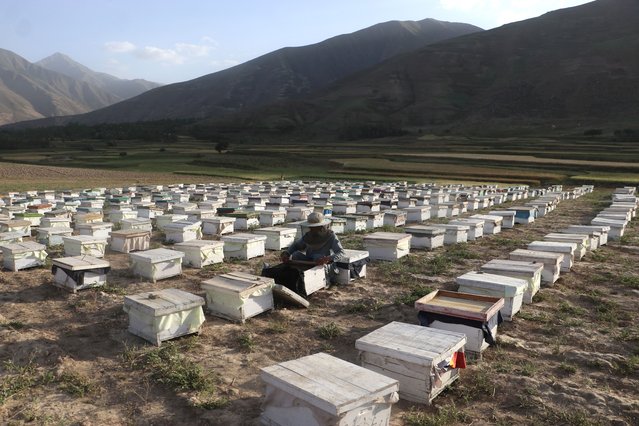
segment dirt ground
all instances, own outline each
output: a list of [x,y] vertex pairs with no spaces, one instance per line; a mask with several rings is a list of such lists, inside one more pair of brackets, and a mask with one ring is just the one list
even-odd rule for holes
[[[562,202],[556,210],[532,224],[523,225],[474,242],[427,251],[415,251],[399,262],[376,262],[369,264],[367,277],[346,286],[335,286],[311,295],[309,310],[282,305],[240,325],[208,315],[199,335],[163,343],[160,350],[127,332],[127,316],[122,309],[124,295],[162,288],[179,288],[203,296],[199,282],[230,269],[257,273],[264,262],[277,263],[276,253],[270,252],[263,258],[222,264],[200,270],[185,268],[181,276],[152,284],[131,275],[127,255],[108,251],[106,258],[112,265],[106,288],[70,294],[53,286],[51,271],[46,268],[0,273],[0,424],[163,425],[258,425],[263,391],[259,368],[321,351],[357,363],[356,339],[393,320],[418,324],[412,300],[434,288],[454,289],[453,278],[478,267],[491,259],[504,258],[512,250],[570,224],[584,224],[609,203],[611,190],[599,190],[586,196]],[[551,287],[543,287],[532,305],[525,305],[513,321],[499,326],[497,346],[487,349],[482,360],[468,365],[457,382],[435,399],[431,407],[401,401],[392,407],[392,426],[464,424],[535,425],[635,425],[639,422],[639,226],[635,219],[621,242],[613,242],[588,255]],[[353,234],[341,238],[347,248],[359,248],[363,235]],[[151,247],[160,247],[162,234],[155,234]]]

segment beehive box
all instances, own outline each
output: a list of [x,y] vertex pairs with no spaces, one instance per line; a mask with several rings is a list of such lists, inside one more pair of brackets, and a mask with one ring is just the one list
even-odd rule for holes
[[440,290],[436,290],[415,301],[415,308],[419,311],[418,316],[421,324],[429,327],[466,334],[467,341],[465,347],[466,352],[475,357],[481,357],[482,352],[496,341],[499,313],[504,304],[504,300],[500,298]]
[[371,260],[396,260],[409,254],[410,248],[411,235],[402,233],[380,232],[376,232],[364,236],[363,243],[364,247],[369,253]]
[[431,210],[430,217],[433,218],[446,218],[448,215],[448,205],[442,203],[438,203],[434,204],[430,203]]
[[356,201],[350,200],[333,200],[333,214],[342,215],[348,215],[356,213]]
[[54,285],[74,293],[83,289],[102,286],[106,284],[107,280],[107,274],[110,269],[110,262],[90,256],[74,256],[72,257],[67,257],[52,259],[52,273],[54,276]]
[[123,219],[120,223],[122,230],[130,229],[146,231],[152,232],[152,224],[151,219],[145,218],[140,218],[136,217],[131,219]]
[[24,220],[7,220],[5,221],[0,221],[0,232],[17,232],[26,237],[31,237],[31,222]]
[[484,220],[484,224],[483,233],[487,235],[493,235],[497,234],[501,232],[501,226],[503,222],[503,218],[501,216],[491,215],[485,215],[478,214],[470,216],[470,219],[475,219]]
[[583,234],[574,234],[554,233],[550,233],[543,236],[544,241],[559,242],[564,242],[573,243],[577,245],[575,252],[574,251],[575,260],[581,260],[585,255],[587,251],[590,247],[590,236]]
[[628,222],[624,220],[619,220],[611,219],[603,217],[596,217],[591,221],[591,225],[600,226],[606,226],[610,228],[608,232],[607,237],[614,240],[617,240],[621,238],[625,232],[625,228]]
[[108,213],[109,221],[115,224],[119,224],[125,219],[132,219],[137,218],[137,211],[133,210],[129,207],[127,207],[120,210],[115,210],[111,209]]
[[205,303],[202,297],[177,289],[164,289],[130,296],[125,296],[123,309],[129,316],[129,322],[128,331],[158,346],[164,341],[192,333],[198,333],[205,319],[202,307]]
[[470,241],[474,241],[479,238],[483,237],[483,232],[485,220],[481,219],[471,218],[463,218],[465,219],[452,220],[447,224],[452,225],[457,225],[468,226],[469,228],[467,235],[467,239]]
[[539,263],[522,261],[510,260],[494,259],[481,266],[481,271],[492,274],[502,275],[526,280],[528,284],[523,296],[523,303],[529,304],[533,302],[534,295],[538,292],[541,285],[541,276],[543,268],[543,263]]
[[195,222],[179,221],[170,223],[164,226],[165,242],[172,243],[176,243],[200,239],[202,239],[201,222]]
[[526,280],[500,275],[472,271],[458,277],[454,280],[459,287],[458,291],[464,293],[468,293],[495,297],[504,299],[504,305],[500,310],[504,320],[511,321],[513,317],[521,308],[524,293],[528,287],[528,283]]
[[384,211],[385,215],[384,216],[384,220],[383,225],[386,226],[396,227],[400,227],[405,225],[407,221],[407,215],[406,211],[402,210],[389,210]]
[[174,222],[183,221],[187,221],[189,215],[183,214],[166,214],[160,215],[155,217],[155,225],[160,231],[164,231],[165,227],[169,224]]
[[552,286],[558,279],[560,275],[560,270],[564,255],[560,253],[555,253],[522,249],[516,249],[509,254],[509,259],[514,260],[531,262],[542,263],[543,265],[541,276],[542,283]]
[[556,253],[560,253],[564,255],[561,265],[560,272],[569,272],[573,265],[574,261],[577,244],[568,242],[537,241],[533,241],[526,246],[528,250],[549,252]]
[[109,222],[94,222],[92,223],[78,224],[74,227],[79,233],[81,235],[93,236],[93,237],[106,239],[110,238],[111,232],[112,232],[113,224]]
[[117,252],[128,253],[132,251],[145,250],[149,250],[151,233],[147,231],[129,230],[120,230],[111,232],[110,249]]
[[219,216],[221,217],[210,218],[202,220],[202,230],[203,234],[208,235],[219,235],[232,234],[234,231],[234,224],[236,219],[232,217],[227,217]]
[[401,209],[406,212],[406,223],[420,223],[427,220],[431,219],[431,206],[427,205],[421,205],[423,206],[407,207]]
[[63,237],[64,250],[65,256],[78,256],[87,255],[99,258],[104,257],[106,249],[107,240],[103,238],[84,235]]
[[251,211],[241,211],[237,210],[234,212],[225,214],[225,216],[232,217],[236,219],[234,225],[234,229],[238,231],[244,231],[256,228],[260,226],[259,219],[259,212]]
[[57,227],[51,228],[44,228],[42,227],[37,229],[37,234],[36,239],[38,243],[44,244],[49,247],[63,244],[63,237],[67,237],[72,235],[74,229],[70,228]]
[[262,227],[272,227],[284,223],[286,218],[286,212],[277,210],[264,210],[259,213],[259,225]]
[[182,264],[185,266],[190,266],[196,268],[201,268],[209,265],[223,262],[224,258],[223,248],[224,244],[222,241],[200,240],[192,240],[189,241],[178,243],[173,246],[173,249],[183,252]]
[[24,241],[23,240],[23,234],[20,232],[0,232],[0,244],[16,243]]
[[604,226],[590,225],[592,226],[584,225],[571,225],[566,228],[561,232],[576,233],[580,233],[584,232],[589,234],[591,237],[596,236],[598,239],[598,246],[602,246],[607,244],[608,234],[610,230],[610,226]]
[[514,211],[515,215],[514,222],[517,224],[529,224],[534,222],[536,215],[537,207],[533,206],[511,206],[506,210]]
[[264,256],[265,252],[265,242],[267,237],[263,235],[250,234],[244,233],[239,233],[235,234],[222,236],[220,240],[224,242],[224,259],[234,259],[248,260],[255,257]]
[[328,219],[331,221],[330,228],[335,234],[342,234],[346,232],[346,219],[341,218],[332,216]]
[[48,255],[44,245],[30,241],[26,241],[24,242],[3,244],[1,247],[3,255],[3,264],[4,268],[15,271],[44,265]]
[[202,219],[216,217],[216,210],[197,209],[195,210],[191,210],[186,212],[187,216],[187,221],[194,222],[201,221]]
[[410,248],[421,249],[433,249],[444,245],[444,239],[445,229],[441,227],[422,225],[413,225],[404,227],[404,231],[412,236],[410,243]]
[[30,222],[30,223],[32,227],[36,227],[40,226],[41,220],[44,216],[43,214],[39,213],[30,212],[27,212],[23,213],[15,213],[14,216],[15,220],[21,220],[25,221]]
[[353,232],[366,231],[367,227],[368,220],[366,216],[356,215],[343,215],[338,217],[346,220],[345,227],[345,232]]
[[243,322],[247,319],[273,309],[274,303],[272,290],[275,283],[271,278],[262,277],[240,272],[233,272],[226,274],[222,274],[201,283],[201,287],[206,293],[207,310],[213,315],[234,321]]
[[356,204],[356,214],[365,214],[372,213],[380,211],[380,201],[376,200],[371,201],[358,201]]
[[296,269],[302,274],[303,286],[302,291],[303,289],[302,295],[308,296],[319,290],[326,288],[328,284],[326,270],[323,265],[316,265],[312,262],[304,261],[289,260],[286,264],[288,266]]
[[66,228],[71,228],[71,219],[67,217],[43,217],[40,222],[40,228],[53,228],[57,227]]
[[300,207],[288,207],[286,211],[286,221],[299,221],[306,220],[309,214],[313,212],[313,207],[298,206]]
[[385,212],[379,212],[363,213],[359,213],[367,219],[366,224],[366,229],[370,230],[384,226],[384,220]]
[[516,213],[515,211],[501,210],[496,210],[494,211],[490,211],[488,215],[493,216],[501,216],[503,218],[501,227],[506,229],[510,229],[514,227],[515,223],[515,217]]
[[396,380],[324,353],[318,353],[261,369],[261,378],[266,383],[265,396],[262,405],[261,423],[265,425],[291,426],[312,425],[350,426],[367,425],[389,426],[392,403],[397,402],[399,385]]
[[281,250],[290,246],[294,241],[297,233],[296,229],[283,227],[267,227],[265,228],[260,228],[253,231],[255,235],[262,235],[266,236],[265,245],[265,249],[272,250]]
[[[392,322],[356,340],[355,346],[359,351],[359,358],[362,367],[399,381],[399,399],[425,404],[429,404],[443,390],[459,377],[459,368],[447,368],[457,352],[463,352],[467,337],[461,333],[398,322]],[[440,369],[439,364],[444,364]]]
[[444,239],[444,245],[452,245],[460,243],[466,243],[468,240],[469,225],[464,225],[441,224],[436,226],[443,228],[445,230]]
[[366,276],[366,266],[370,259],[368,251],[360,250],[355,250],[345,249],[343,253],[336,262],[335,265],[338,269],[338,273],[335,281],[339,284],[345,285],[357,278],[362,278]]
[[158,280],[169,278],[182,274],[182,260],[184,253],[180,251],[158,248],[129,254],[132,270],[134,274],[146,279],[150,280],[155,283]]
[[103,221],[104,216],[102,212],[88,212],[84,213],[76,213],[74,216],[74,221],[77,227],[78,224],[86,224],[99,222]]

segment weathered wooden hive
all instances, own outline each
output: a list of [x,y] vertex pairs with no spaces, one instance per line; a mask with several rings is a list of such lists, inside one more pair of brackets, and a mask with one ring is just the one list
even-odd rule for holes
[[86,255],[98,258],[104,257],[107,245],[107,241],[105,238],[82,235],[73,236],[63,237],[64,250],[65,256],[81,256]]
[[504,319],[508,321],[512,321],[513,316],[521,309],[524,293],[528,287],[528,282],[525,280],[501,275],[471,271],[456,278],[455,281],[458,286],[458,291],[462,293],[469,293],[500,298],[504,298],[504,305],[500,311]]
[[32,241],[26,241],[22,242],[3,244],[0,248],[3,254],[3,264],[4,268],[14,271],[35,267],[43,266],[45,263],[48,255],[46,251],[46,246]]
[[209,265],[223,262],[224,258],[223,248],[224,244],[222,241],[204,240],[192,240],[184,242],[178,243],[172,246],[173,249],[183,252],[182,265],[197,268],[202,268]]
[[410,243],[410,248],[421,249],[433,249],[444,245],[444,239],[445,229],[437,226],[417,225],[413,225],[404,227],[404,231],[412,236]]
[[111,231],[110,249],[117,252],[128,253],[134,251],[149,250],[150,242],[151,233],[147,231],[130,230]]
[[297,230],[293,228],[281,227],[267,227],[254,230],[253,233],[257,235],[263,235],[267,237],[265,241],[265,248],[268,250],[281,250],[290,246],[294,242]]
[[202,282],[201,287],[206,293],[207,310],[213,315],[234,321],[243,322],[247,319],[268,311],[274,309],[274,303],[272,290],[274,285],[273,279],[240,272],[223,274]]
[[255,257],[263,256],[265,253],[265,242],[267,238],[265,235],[261,235],[242,233],[235,234],[222,236],[220,240],[224,242],[224,259],[234,259],[248,260]]
[[54,276],[54,285],[74,293],[82,289],[97,287],[106,285],[107,281],[107,274],[110,269],[110,264],[108,261],[91,256],[86,255],[84,256],[75,256],[52,259],[52,273]]
[[172,250],[162,248],[154,249],[131,253],[129,255],[132,271],[136,275],[154,282],[158,280],[169,278],[182,274],[182,259],[185,255],[182,251]]
[[481,266],[481,271],[492,274],[502,275],[525,280],[528,284],[523,296],[523,302],[529,304],[533,302],[534,295],[539,291],[541,284],[541,275],[544,267],[543,263],[511,260],[494,259]]
[[353,279],[362,278],[366,276],[366,266],[370,259],[368,251],[362,250],[357,250],[345,249],[343,255],[335,262],[338,269],[338,273],[336,279],[337,283],[344,285],[349,284]]
[[201,222],[178,221],[167,224],[164,228],[165,237],[165,241],[176,243],[201,239],[202,237]]
[[411,235],[403,233],[379,232],[364,235],[363,243],[365,250],[368,250],[371,260],[396,260],[409,254],[410,248]]
[[517,249],[509,253],[509,259],[514,260],[541,263],[544,265],[542,270],[541,277],[542,282],[549,286],[551,286],[559,279],[561,267],[564,255],[560,253],[555,253],[543,251],[537,251],[522,249]]

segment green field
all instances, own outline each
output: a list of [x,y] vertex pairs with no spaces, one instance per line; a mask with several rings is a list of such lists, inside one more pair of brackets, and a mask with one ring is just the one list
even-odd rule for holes
[[444,137],[429,135],[358,141],[323,141],[271,140],[232,142],[227,152],[217,153],[214,143],[182,137],[178,141],[164,144],[138,141],[126,141],[108,142],[90,140],[55,142],[47,150],[7,150],[0,152],[0,161],[40,165],[145,172],[167,173],[177,175],[193,175],[237,180],[308,179],[363,179],[449,182],[453,181],[539,184],[558,183],[638,184],[639,180],[639,145],[635,142],[580,138],[474,138],[458,136]]

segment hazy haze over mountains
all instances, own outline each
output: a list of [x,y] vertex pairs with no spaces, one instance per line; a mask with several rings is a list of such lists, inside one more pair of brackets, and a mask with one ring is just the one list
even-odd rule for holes
[[56,54],[37,63],[32,63],[8,50],[0,49],[0,125],[15,122],[53,116],[79,114],[107,106],[157,86],[157,84],[141,80],[123,80],[104,74],[95,72],[75,62],[62,54]]

